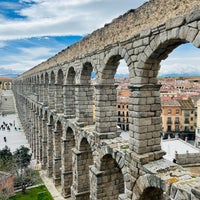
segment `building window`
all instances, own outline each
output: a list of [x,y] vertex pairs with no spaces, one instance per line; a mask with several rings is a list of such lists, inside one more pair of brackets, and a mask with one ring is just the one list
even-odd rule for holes
[[191,126],[191,130],[193,130],[193,126]]
[[126,113],[128,117],[129,115],[127,110],[127,113]]
[[191,121],[193,121],[193,117],[191,117]]
[[183,123],[189,124],[189,119],[187,118],[185,118],[185,122]]
[[120,116],[120,111],[118,111],[118,116]]
[[184,131],[189,132],[189,127],[187,126],[186,125]]
[[172,113],[171,109],[168,109],[168,114],[171,114]]
[[170,124],[172,123],[171,117],[168,117],[167,119],[167,123]]
[[175,122],[176,124],[181,123],[179,121],[179,117],[175,117]]
[[128,110],[128,106],[127,104],[127,108]]
[[120,118],[118,118],[118,122],[120,122]]
[[176,114],[179,114],[179,109],[176,109]]
[[168,126],[167,129],[168,132],[172,131],[171,130],[171,126]]
[[175,131],[178,132],[179,132],[179,126],[177,124],[175,127]]
[[118,105],[118,108],[120,108],[120,105]]
[[185,110],[184,113],[185,116],[189,116],[189,111],[187,110]]

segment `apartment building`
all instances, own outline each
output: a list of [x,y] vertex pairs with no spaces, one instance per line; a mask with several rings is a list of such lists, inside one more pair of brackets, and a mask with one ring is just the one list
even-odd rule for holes
[[117,101],[117,105],[118,119],[117,123],[120,128],[124,131],[128,131],[129,129],[129,120],[128,116],[129,118],[128,107],[128,102],[130,94],[130,91],[128,90],[122,90],[124,91],[120,91],[118,92]]

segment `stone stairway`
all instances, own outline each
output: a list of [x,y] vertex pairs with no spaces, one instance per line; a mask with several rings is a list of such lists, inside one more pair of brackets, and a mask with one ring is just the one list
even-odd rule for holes
[[0,108],[0,113],[3,114],[11,114],[16,113],[15,104],[14,96],[12,91],[10,90],[6,90],[2,91],[1,101]]

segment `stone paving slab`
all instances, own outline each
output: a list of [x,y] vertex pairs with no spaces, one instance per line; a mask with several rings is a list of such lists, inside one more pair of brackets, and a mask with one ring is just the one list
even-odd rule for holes
[[[2,122],[9,123],[7,124],[12,123],[12,126],[8,126],[10,127],[10,131],[9,132],[6,128],[5,130],[0,129],[0,149],[4,148],[6,144],[11,150],[11,152],[13,152],[22,145],[26,146],[26,147],[30,148],[30,147],[27,140],[26,141],[26,137],[24,133],[20,122],[17,114],[9,114],[4,116],[0,115],[0,126],[4,123]],[[4,137],[6,137],[6,142],[4,141]]]

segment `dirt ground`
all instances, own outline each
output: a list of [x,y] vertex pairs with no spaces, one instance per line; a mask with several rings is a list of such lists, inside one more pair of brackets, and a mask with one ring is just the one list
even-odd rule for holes
[[189,167],[183,167],[186,169],[191,172],[200,176],[200,166],[193,166]]

